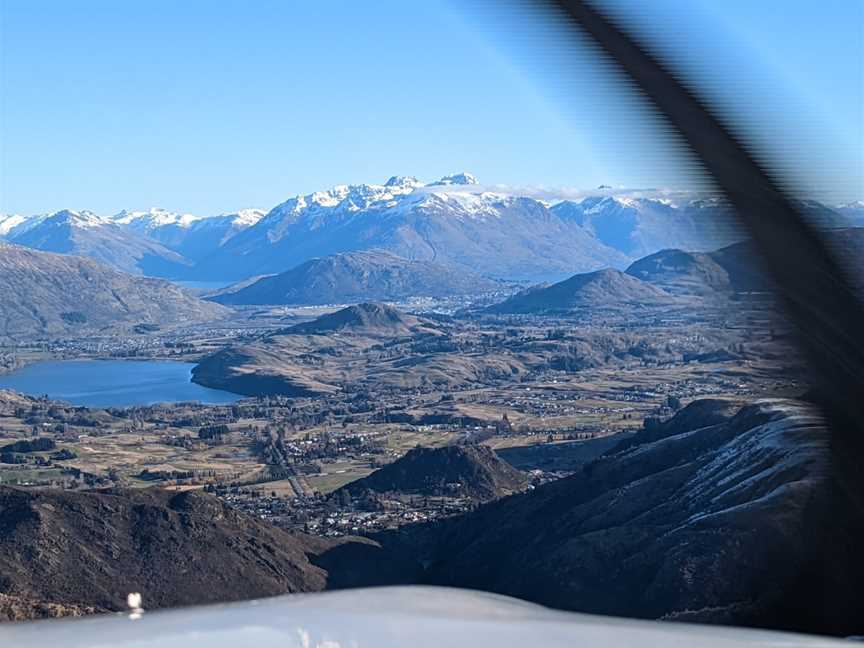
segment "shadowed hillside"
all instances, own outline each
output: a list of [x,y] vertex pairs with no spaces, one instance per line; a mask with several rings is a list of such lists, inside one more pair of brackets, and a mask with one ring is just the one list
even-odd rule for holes
[[574,475],[489,504],[460,517],[377,536],[384,549],[372,545],[330,550],[315,560],[332,572],[331,586],[395,583],[373,572],[346,571],[348,551],[353,565],[368,564],[387,555],[415,558],[413,579],[427,583],[485,590],[581,612],[712,623],[764,626],[841,634],[860,630],[862,562],[850,540],[863,521],[849,516],[850,508],[833,488],[828,476],[828,437],[818,416],[805,403],[773,399],[746,406],[731,417],[715,402],[709,406],[691,406],[650,438],[591,462]]
[[141,592],[146,609],[261,597],[291,592],[322,590],[327,575],[308,561],[306,554],[324,541],[292,535],[229,508],[211,496],[195,492],[178,493],[155,489],[74,492],[26,490],[0,487],[0,619],[71,614],[125,609],[127,593]]
[[380,492],[397,492],[427,495],[449,494],[480,499],[493,499],[524,490],[528,483],[524,474],[499,458],[491,449],[485,446],[447,446],[440,448],[415,447],[401,458],[366,477],[347,484],[339,490],[358,495],[366,491]]

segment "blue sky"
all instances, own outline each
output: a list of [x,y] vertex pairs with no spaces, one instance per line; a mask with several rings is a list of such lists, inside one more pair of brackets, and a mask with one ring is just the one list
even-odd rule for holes
[[[208,215],[253,206],[268,208],[290,196],[343,183],[382,182],[395,173],[432,179],[464,168],[488,183],[586,188],[602,184],[685,188],[695,182],[685,160],[639,103],[588,51],[570,49],[543,23],[512,7],[493,16],[488,5],[428,0],[421,2],[168,0],[0,0],[0,212],[36,213],[70,207],[110,214],[125,208],[159,207]],[[647,38],[662,38],[689,70],[708,74],[709,90],[726,99],[732,113],[745,118],[744,130],[765,136],[767,155],[785,162],[807,190],[824,190],[826,200],[861,198],[864,99],[862,57],[863,2],[825,0],[815,9],[800,0],[653,0],[649,3],[608,0],[606,4],[630,17]]]

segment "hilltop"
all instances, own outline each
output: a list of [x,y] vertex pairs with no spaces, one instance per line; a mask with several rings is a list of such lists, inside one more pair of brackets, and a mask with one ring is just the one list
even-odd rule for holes
[[425,261],[408,260],[383,251],[371,251],[339,254],[308,261],[288,271],[272,276],[262,278],[252,284],[224,290],[209,298],[219,303],[232,305],[261,304],[333,304],[354,303],[372,300],[399,300],[411,297],[441,297],[478,294],[499,289],[503,286],[498,282],[481,277],[471,272]]
[[397,460],[365,477],[345,485],[335,493],[345,491],[355,496],[370,491],[381,493],[388,492],[428,495],[454,495],[483,500],[493,499],[524,490],[528,483],[525,475],[498,457],[492,449],[485,446],[460,446],[452,445],[439,448],[416,447]]
[[674,304],[676,299],[656,287],[615,269],[606,269],[588,273],[575,275],[567,280],[550,285],[529,288],[500,303],[487,308],[487,312],[499,314],[523,314],[560,313],[571,311],[628,307],[635,308],[661,307]]
[[[251,396],[264,395],[313,396],[341,391],[350,370],[340,358],[370,345],[399,337],[434,336],[438,333],[432,324],[384,304],[363,303],[323,315],[314,320],[292,326],[254,342],[224,348],[202,359],[193,370],[193,381],[205,386]],[[354,372],[360,368],[352,362]]]
[[282,334],[305,334],[309,335],[326,334],[341,331],[367,335],[409,335],[414,328],[422,325],[421,320],[411,315],[406,314],[391,306],[379,303],[361,303],[318,317],[317,319],[292,326],[284,330]]
[[706,295],[718,292],[727,292],[732,290],[732,282],[727,270],[722,266],[708,253],[695,253],[674,249],[668,249],[652,254],[633,263],[625,270],[627,274],[677,295]]
[[[770,290],[772,284],[763,273],[757,252],[750,241],[742,241],[710,252],[702,253],[671,249],[663,250],[636,261],[627,268],[626,273],[676,295],[714,296],[753,291],[761,292]],[[862,281],[861,272],[855,273],[864,245],[864,227],[824,229],[821,233],[830,247],[846,261],[859,285]]]

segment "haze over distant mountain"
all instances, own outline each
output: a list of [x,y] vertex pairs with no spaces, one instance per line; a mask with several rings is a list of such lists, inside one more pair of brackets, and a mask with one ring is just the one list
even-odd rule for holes
[[21,231],[13,231],[5,238],[13,243],[42,251],[88,257],[122,271],[141,275],[171,277],[184,272],[192,265],[190,261],[153,240],[127,230],[112,222],[87,211],[62,210]]
[[393,301],[414,297],[444,297],[458,295],[476,295],[503,288],[501,283],[481,277],[469,271],[424,261],[410,261],[382,251],[344,253],[308,261],[286,272],[263,278],[238,289],[229,288],[209,299],[224,304],[335,304],[377,300]]
[[589,311],[607,308],[619,308],[626,307],[636,309],[674,305],[675,301],[673,297],[654,286],[614,269],[606,269],[588,273],[578,274],[566,280],[547,286],[536,286],[522,291],[500,303],[486,308],[487,312],[501,314],[523,314],[560,313],[582,310]]
[[206,218],[189,214],[179,214],[160,209],[151,209],[147,211],[123,211],[112,217],[111,221],[131,231],[148,237],[191,260],[196,261],[213,253],[238,233],[258,222],[265,214],[264,210],[246,209],[235,213]]
[[114,270],[89,259],[73,256],[42,252],[0,242],[0,337],[15,338],[37,335],[61,335],[80,334],[109,327],[126,327],[141,323],[157,324],[162,326],[215,320],[229,312],[221,306],[200,300],[169,282],[158,279],[138,277]]
[[632,258],[638,258],[664,248],[678,247],[690,250],[702,250],[716,248],[737,238],[734,218],[730,209],[719,200],[699,199],[686,201],[676,204],[667,199],[617,196],[586,197],[579,201],[562,201],[551,208],[554,213],[577,223],[604,244]]
[[[677,249],[663,250],[634,262],[625,272],[630,275],[677,295],[721,295],[735,292],[768,291],[771,287],[770,281],[762,272],[758,254],[750,242],[743,241],[706,253],[685,252]],[[847,261],[847,267],[863,287],[864,281],[860,268],[861,256],[864,252],[864,228],[833,228],[821,232],[828,244]]]
[[[394,176],[383,184],[343,185],[286,200],[267,212],[252,209],[211,217],[178,213],[156,208],[143,211],[123,211],[110,217],[97,217],[87,212],[58,212],[78,215],[69,231],[56,232],[55,216],[0,215],[0,238],[39,249],[87,255],[124,270],[168,278],[207,281],[238,281],[285,272],[307,261],[341,253],[380,250],[406,259],[446,265],[500,280],[550,281],[607,267],[622,269],[634,260],[667,248],[701,252],[719,248],[744,238],[729,207],[721,200],[683,192],[618,190],[605,186],[591,192],[556,191],[482,184],[470,173],[456,173],[427,184],[409,176]],[[864,224],[864,210],[859,202],[832,208],[813,200],[798,201],[811,219],[828,228]]]
[[864,227],[864,200],[858,200],[840,206],[837,210],[843,217],[847,219],[849,224],[856,227]]
[[196,271],[202,276],[214,277],[220,272],[232,279],[279,272],[313,258],[351,251],[380,249],[408,259],[451,265],[496,278],[550,277],[607,266],[624,266],[627,257],[602,243],[576,223],[558,216],[539,200],[487,190],[481,186],[467,183],[474,179],[461,173],[425,187],[414,178],[393,177],[384,185],[339,186],[329,190],[293,198],[272,209],[262,220],[232,238],[217,253],[201,262]]
[[673,294],[688,295],[704,295],[732,291],[732,283],[727,270],[716,261],[710,253],[696,253],[673,249],[658,252],[636,261],[626,270],[627,274],[661,288]]

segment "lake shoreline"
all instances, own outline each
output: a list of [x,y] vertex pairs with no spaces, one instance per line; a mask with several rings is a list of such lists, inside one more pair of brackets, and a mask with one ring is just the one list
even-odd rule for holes
[[163,403],[194,402],[214,405],[229,404],[245,398],[242,394],[207,387],[191,381],[194,363],[169,360],[113,359],[91,359],[75,358],[62,360],[41,360],[28,363],[0,376],[0,389],[15,391],[31,397],[49,396],[52,400],[64,401],[76,406],[103,408],[113,407],[122,408],[152,405]]

